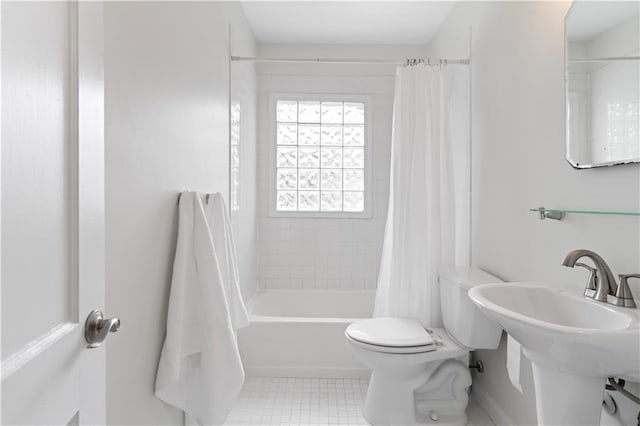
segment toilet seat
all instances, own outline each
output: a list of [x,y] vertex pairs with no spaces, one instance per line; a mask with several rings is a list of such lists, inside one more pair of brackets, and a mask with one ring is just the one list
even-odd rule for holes
[[384,353],[393,354],[415,354],[435,351],[438,347],[436,345],[418,346],[398,347],[394,347],[370,344],[359,341],[355,339],[348,335],[346,335],[347,339],[353,344],[367,350]]
[[353,323],[347,327],[345,334],[349,339],[359,346],[373,351],[389,353],[419,353],[432,351],[436,349],[435,341],[419,322],[411,319],[399,318],[374,318],[358,321]]

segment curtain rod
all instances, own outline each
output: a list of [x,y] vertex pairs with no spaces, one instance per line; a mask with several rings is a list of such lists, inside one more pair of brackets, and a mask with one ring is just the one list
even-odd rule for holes
[[[352,64],[378,64],[403,65],[408,61],[404,60],[400,61],[396,60],[378,59],[344,59],[322,58],[286,58],[264,57],[249,57],[233,56],[233,55],[229,58],[233,61],[262,62],[273,62],[312,63]],[[469,59],[439,59],[434,60],[434,64],[446,61],[447,64],[455,64],[468,65],[471,61]],[[430,61],[427,58],[427,63]]]
[[620,57],[607,57],[585,58],[569,58],[568,61],[570,63],[579,63],[600,62],[623,61],[635,61],[640,60],[640,56],[624,56]]

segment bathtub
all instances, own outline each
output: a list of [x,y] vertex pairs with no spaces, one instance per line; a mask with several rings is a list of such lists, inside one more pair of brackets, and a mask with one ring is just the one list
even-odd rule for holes
[[238,337],[240,351],[246,374],[250,376],[349,378],[368,378],[370,373],[368,369],[353,357],[347,345],[343,332],[349,324],[359,319],[370,318],[372,314],[375,291],[307,290],[260,290],[250,301],[247,306],[251,321],[249,327],[239,330]]

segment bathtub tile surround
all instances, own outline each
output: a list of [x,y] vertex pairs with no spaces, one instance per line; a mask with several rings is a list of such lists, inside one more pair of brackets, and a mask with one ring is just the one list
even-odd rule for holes
[[[258,106],[257,199],[258,289],[313,289],[372,290],[376,288],[386,218],[389,180],[389,159],[391,144],[391,127],[395,66],[329,65],[279,63],[275,64],[260,64],[258,68]],[[345,95],[370,95],[371,120],[368,141],[371,157],[371,218],[275,218],[269,216],[271,174],[273,166],[270,135],[274,134],[273,119],[269,114],[269,98],[272,93],[287,93]],[[336,46],[260,45],[259,56],[274,57],[334,57],[393,58],[422,56],[425,46]]]
[[[289,425],[293,426],[322,425],[339,425],[364,426],[369,424],[362,416],[362,408],[369,381],[361,379],[282,378],[272,377],[266,378],[248,377],[242,392],[226,422],[225,426],[254,426]],[[477,403],[475,399],[471,398],[467,410],[470,426],[491,426],[496,425]]]
[[[265,289],[317,289],[370,290],[376,288],[378,261],[380,255],[382,227],[373,219],[305,219],[260,217],[258,221],[258,287]],[[263,191],[262,187],[268,185],[259,182],[259,192]]]

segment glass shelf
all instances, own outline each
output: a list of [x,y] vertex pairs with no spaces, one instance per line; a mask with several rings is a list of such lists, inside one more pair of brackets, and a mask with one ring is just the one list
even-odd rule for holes
[[541,220],[547,219],[562,220],[566,214],[578,214],[601,215],[624,216],[640,216],[640,212],[624,211],[610,211],[588,210],[581,210],[559,209],[548,209],[544,207],[534,208],[529,210],[533,212],[538,212]]

